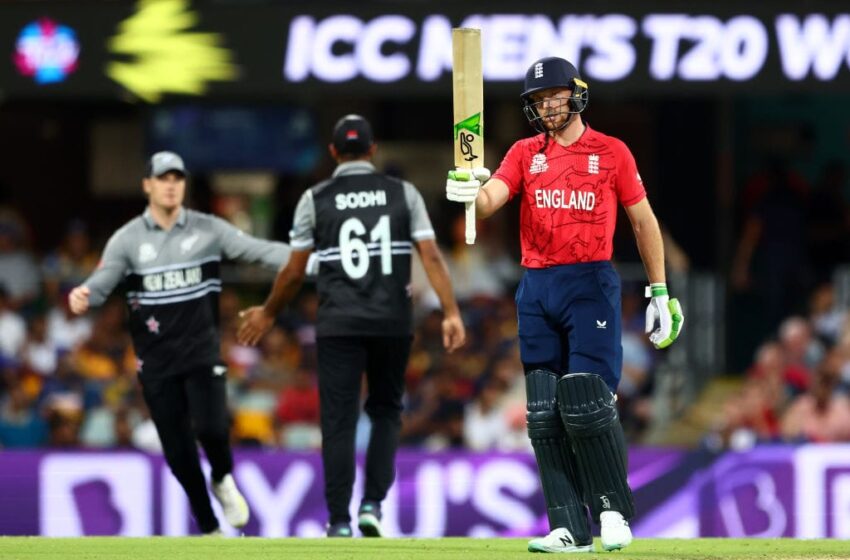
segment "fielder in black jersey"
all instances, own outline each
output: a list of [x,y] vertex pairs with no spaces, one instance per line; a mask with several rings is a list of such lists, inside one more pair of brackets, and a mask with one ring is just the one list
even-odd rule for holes
[[229,421],[226,402],[226,369],[221,360],[218,324],[218,295],[222,289],[219,269],[222,256],[281,268],[289,260],[290,248],[286,244],[255,239],[217,217],[183,208],[187,174],[182,159],[172,152],[160,152],[152,156],[142,185],[150,203],[144,212],[115,232],[107,244],[96,272],[68,295],[72,311],[78,314],[103,303],[116,286],[123,282],[126,292],[130,329],[137,358],[139,379],[170,468],[186,492],[201,533],[220,533],[219,524],[212,510],[195,440],[201,442],[212,469],[212,489],[229,524],[239,529],[249,521],[248,505],[236,487],[231,472],[233,463],[229,440]]
[[331,178],[306,190],[298,203],[290,238],[293,252],[289,263],[278,275],[264,306],[245,310],[238,336],[240,342],[255,345],[272,325],[281,308],[296,295],[304,278],[308,259],[314,251],[320,263],[317,284],[319,298],[317,342],[325,494],[329,511],[328,536],[352,536],[349,509],[355,472],[354,453],[362,373],[366,373],[369,394],[364,407],[373,425],[366,458],[366,477],[363,501],[359,507],[358,524],[364,536],[382,536],[380,505],[395,477],[394,464],[400,426],[405,373],[413,331],[410,286],[411,254],[414,247],[419,251],[426,273],[441,302],[444,318],[442,325],[445,348],[450,352],[465,344],[465,331],[452,290],[450,279],[421,196],[412,184],[378,173],[370,162],[376,150],[370,124],[360,116],[350,114],[337,122],[329,151],[338,164]]

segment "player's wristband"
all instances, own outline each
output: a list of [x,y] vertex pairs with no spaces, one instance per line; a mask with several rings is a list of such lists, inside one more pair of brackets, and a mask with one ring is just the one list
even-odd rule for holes
[[653,283],[645,287],[645,298],[651,298],[661,296],[667,296],[668,292],[666,283]]

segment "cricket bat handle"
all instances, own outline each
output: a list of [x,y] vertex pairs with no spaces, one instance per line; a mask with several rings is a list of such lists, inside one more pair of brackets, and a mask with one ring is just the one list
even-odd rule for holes
[[465,230],[466,244],[473,245],[476,239],[476,212],[475,201],[465,202]]

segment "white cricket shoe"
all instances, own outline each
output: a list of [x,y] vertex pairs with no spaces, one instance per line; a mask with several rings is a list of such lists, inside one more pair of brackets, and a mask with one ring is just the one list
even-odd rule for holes
[[577,545],[572,535],[568,529],[564,528],[556,528],[546,536],[530,540],[528,544],[528,551],[533,552],[556,553],[569,553],[592,552],[593,548],[592,543],[587,545]]
[[245,499],[239,491],[231,474],[228,474],[218,483],[213,482],[212,487],[213,493],[221,505],[223,513],[227,522],[233,527],[239,529],[246,525],[250,516],[250,511],[247,503]]
[[621,513],[614,511],[606,511],[601,513],[600,517],[601,535],[601,541],[603,549],[607,551],[622,549],[630,544],[633,539],[629,524],[624,518]]

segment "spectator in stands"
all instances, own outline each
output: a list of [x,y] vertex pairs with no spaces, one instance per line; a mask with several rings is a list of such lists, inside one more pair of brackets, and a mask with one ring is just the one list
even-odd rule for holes
[[809,300],[809,320],[813,333],[824,345],[835,345],[841,334],[842,329],[847,319],[847,311],[836,304],[834,286],[830,283],[822,283],[812,293]]
[[313,369],[306,367],[299,367],[296,371],[290,384],[280,392],[277,404],[276,416],[280,426],[280,442],[285,448],[306,449],[310,448],[315,449],[321,447],[321,431],[319,427],[319,394],[316,373]]
[[517,262],[493,244],[484,242],[486,235],[485,230],[480,230],[480,240],[473,245],[465,244],[465,214],[457,214],[451,224],[451,247],[445,252],[447,265],[451,276],[458,301],[464,303],[476,298],[483,298],[487,300],[494,300],[504,296],[507,292],[509,285],[515,285],[519,278]]
[[808,321],[801,316],[793,316],[783,320],[779,327],[779,339],[785,352],[786,360],[790,365],[803,368],[810,372],[815,370],[825,356],[825,349],[818,339],[812,336],[812,330]]
[[504,386],[497,380],[491,378],[483,387],[475,399],[466,405],[464,417],[464,442],[466,447],[475,451],[484,451],[498,448],[500,440],[508,430],[508,419],[502,402],[505,391]]
[[31,303],[38,297],[41,284],[40,272],[33,254],[25,248],[23,227],[21,223],[4,218],[0,222],[0,284],[4,285],[7,291],[8,297],[7,305],[14,310],[19,310]]
[[776,380],[786,395],[795,395],[807,390],[809,386],[811,375],[809,370],[799,362],[791,363],[785,348],[782,344],[772,341],[763,344],[757,351],[755,363],[749,369],[747,373],[748,380],[757,384],[763,381],[770,382]]
[[292,334],[279,326],[275,326],[260,343],[260,359],[247,373],[244,386],[254,391],[261,390],[272,392],[276,397],[280,390],[292,382],[298,366],[302,361],[302,350]]
[[809,391],[796,397],[789,406],[782,418],[781,431],[783,438],[789,441],[822,443],[850,441],[850,400],[847,395],[836,392],[840,376],[841,361],[837,354],[833,353],[822,364],[814,378]]
[[13,308],[9,294],[4,284],[0,283],[0,357],[5,361],[17,359],[18,355],[26,340],[26,324],[24,320]]
[[33,405],[33,400],[28,396],[20,383],[15,382],[0,400],[0,448],[31,448],[44,445],[47,440],[47,426],[44,420],[38,413]]
[[137,364],[135,355],[130,341],[129,334],[124,325],[124,312],[122,304],[119,300],[114,299],[107,302],[96,316],[91,337],[78,348],[72,355],[75,369],[86,379],[102,381],[110,380],[122,375],[135,373]]
[[87,315],[76,315],[71,311],[67,297],[71,290],[71,286],[63,285],[60,289],[61,297],[47,313],[47,337],[59,352],[67,352],[75,349],[90,338],[92,330],[92,319]]
[[736,449],[746,449],[759,442],[768,442],[776,440],[779,435],[779,419],[789,395],[804,390],[808,385],[808,372],[788,366],[781,345],[775,342],[769,342],[762,345],[757,352],[755,363],[749,368],[747,376],[740,393],[727,400],[719,412],[714,435],[709,439],[717,439],[720,446]]
[[55,345],[48,337],[45,315],[37,314],[30,318],[28,325],[27,340],[22,348],[20,357],[23,370],[45,377],[53,375],[58,365],[58,350]]
[[68,293],[72,287],[82,284],[98,264],[98,253],[92,250],[87,224],[81,220],[73,219],[67,226],[64,237],[58,249],[50,253],[43,259],[42,266],[45,293],[49,302],[58,305],[67,298]]

